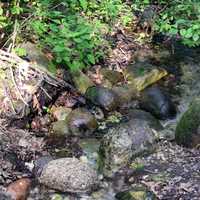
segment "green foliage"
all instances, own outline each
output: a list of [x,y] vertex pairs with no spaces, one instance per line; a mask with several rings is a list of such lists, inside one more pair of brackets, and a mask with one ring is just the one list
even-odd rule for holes
[[4,11],[3,8],[0,7],[0,29],[1,29],[7,26],[7,21],[6,23],[7,19],[4,15]]
[[[157,18],[155,19],[154,26],[155,31],[168,34],[170,36],[174,36],[181,39],[183,43],[183,44],[187,45],[191,47],[200,45],[200,4],[199,0],[175,0],[171,1],[165,0],[160,0],[159,3],[160,9],[157,13]],[[147,0],[147,3],[142,5],[148,6],[150,5],[150,1],[148,2]]]
[[[120,0],[101,0],[103,1],[95,0],[68,0],[64,1],[60,0],[34,0],[30,1],[26,0],[13,0],[8,5],[8,7],[2,8],[0,6],[0,28],[4,28],[4,31],[11,34],[14,29],[14,23],[19,23],[19,30],[23,30],[20,35],[30,39],[34,39],[42,49],[45,49],[53,55],[53,59],[51,65],[51,70],[53,65],[60,64],[74,70],[85,68],[98,62],[107,52],[109,45],[105,38],[106,34],[112,31],[113,24],[118,21],[125,25],[131,21],[132,17],[131,9],[126,4]],[[14,51],[19,55],[24,55],[23,49],[16,48]],[[6,18],[5,13],[9,10],[9,14]]]
[[82,68],[91,64],[95,64],[95,63],[99,58],[102,54],[101,49],[96,49],[96,47],[100,45],[101,37],[94,37],[94,31],[91,25],[87,23],[87,21],[79,16],[71,15],[66,16],[61,13],[63,12],[55,11],[47,11],[47,12],[42,14],[44,15],[39,20],[39,17],[32,21],[31,26],[35,32],[42,46],[51,50],[54,55],[56,63],[60,63],[67,66],[71,69],[74,70]]
[[169,33],[169,34],[178,36],[182,38],[183,43],[189,46],[196,46],[200,45],[200,4],[199,0],[185,0],[184,2],[176,1],[171,2],[171,4],[164,10],[160,16],[159,20],[157,22],[157,27],[159,31]]

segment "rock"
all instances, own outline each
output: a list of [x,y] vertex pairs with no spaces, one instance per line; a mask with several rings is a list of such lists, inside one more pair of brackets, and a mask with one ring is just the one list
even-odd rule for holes
[[31,184],[31,180],[27,178],[22,178],[12,183],[8,186],[7,191],[12,197],[13,200],[26,200],[27,196],[28,195]]
[[108,80],[112,85],[118,84],[116,83],[121,82],[124,80],[123,74],[117,71],[110,70],[105,68],[102,68],[100,71],[100,72],[102,75],[104,80]]
[[82,149],[83,153],[83,155],[85,155],[87,157],[88,161],[94,169],[98,169],[97,162],[99,146],[100,146],[100,142],[99,140],[94,138],[90,138],[86,139],[85,138],[81,140],[80,140],[79,144]]
[[104,137],[101,143],[99,153],[99,169],[103,172],[105,176],[111,177],[122,168],[128,165],[131,160],[135,157],[142,155],[151,153],[155,148],[155,142],[156,138],[155,134],[156,130],[155,130],[149,126],[149,122],[145,120],[139,119],[132,119],[130,121],[109,129],[107,134]]
[[13,199],[10,194],[4,191],[1,191],[0,189],[0,199],[3,200],[13,200]]
[[163,129],[162,125],[161,124],[158,119],[157,119],[149,113],[142,110],[136,109],[130,109],[126,115],[126,116],[129,120],[134,119],[138,119],[145,120],[149,125],[151,127],[154,129],[159,131]]
[[40,67],[48,69],[49,67],[49,61],[45,55],[41,50],[41,49],[38,48],[36,44],[29,42],[27,42],[20,45],[20,47],[24,49],[25,49],[25,50],[27,54],[28,59],[32,62],[36,62]]
[[118,96],[115,92],[110,89],[104,87],[98,86],[93,86],[95,87],[90,87],[86,92],[86,98],[92,102],[94,104],[101,107],[106,110],[108,111],[112,111],[116,109],[119,105]]
[[117,200],[148,200],[146,199],[152,200],[156,200],[156,196],[151,192],[149,192],[146,188],[141,186],[142,187],[135,187],[132,189],[117,193],[115,196]]
[[90,112],[83,108],[77,108],[70,113],[67,118],[67,123],[71,133],[73,134],[71,135],[77,135],[82,136],[83,134],[87,135],[91,135],[97,128],[98,126],[97,122],[95,118]]
[[118,95],[118,99],[120,107],[125,107],[131,103],[132,101],[137,99],[139,94],[138,93],[132,86],[128,85],[124,86],[116,86],[111,89]]
[[62,120],[66,120],[67,117],[71,111],[71,109],[63,106],[55,107],[54,105],[51,109],[51,111],[50,111],[53,117],[58,121]]
[[98,183],[98,178],[96,173],[90,166],[85,163],[82,162],[75,158],[60,158],[62,159],[58,159],[51,161],[47,164],[43,170],[39,179],[40,182],[48,187],[64,192],[79,193],[83,193],[90,192],[97,187]]
[[86,75],[81,71],[75,71],[73,72],[72,73],[72,78],[76,88],[77,88],[77,89],[81,94],[85,94],[86,90],[90,87],[95,85],[94,84],[88,76]]
[[141,95],[140,102],[140,108],[145,110],[149,112],[155,116],[160,119],[166,119],[175,117],[176,113],[176,108],[175,106],[168,95],[162,91],[159,87],[155,86],[153,86],[144,90]]
[[34,161],[34,164],[33,173],[35,177],[39,177],[41,175],[42,171],[47,164],[54,159],[50,156],[43,156]]
[[53,122],[52,125],[52,130],[50,132],[50,137],[60,138],[60,137],[62,138],[70,135],[71,134],[68,127],[66,120],[61,120],[59,121]]
[[177,125],[175,133],[175,139],[177,143],[177,144],[182,145],[186,147],[195,147],[199,145],[200,143],[200,135],[199,131],[200,119],[200,98],[198,97],[194,99],[188,109],[183,115]]
[[128,81],[130,82],[130,86],[131,84],[137,91],[141,91],[147,87],[151,85],[167,75],[168,74],[166,70],[165,69],[156,67],[146,62],[137,62],[136,64],[132,65],[130,65],[127,69],[127,73],[126,71]]

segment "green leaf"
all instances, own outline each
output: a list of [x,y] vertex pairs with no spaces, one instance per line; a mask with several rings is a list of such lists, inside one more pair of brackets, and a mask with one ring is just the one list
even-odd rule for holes
[[198,34],[194,34],[193,37],[193,39],[195,42],[199,40],[199,35]]
[[3,15],[3,10],[0,6],[0,15]]
[[185,36],[187,32],[186,33],[186,29],[181,29],[180,32],[181,36],[185,37],[183,36]]
[[14,51],[18,56],[26,56],[27,54],[26,49],[22,48],[15,48]]
[[81,6],[84,11],[86,11],[88,6],[88,4],[87,0],[79,0]]
[[95,58],[93,54],[88,54],[87,57],[89,61],[91,64],[95,64]]
[[190,27],[186,32],[185,37],[187,38],[191,38],[193,34],[193,31]]
[[176,35],[178,32],[178,30],[174,28],[170,29],[169,33],[173,35]]
[[61,63],[62,62],[62,58],[61,57],[57,57],[56,60],[57,63]]
[[11,8],[11,13],[14,15],[19,15],[23,10],[24,9],[18,6],[13,6],[13,8]]
[[58,45],[53,48],[53,52],[59,53],[64,51],[65,49],[65,47],[60,45]]

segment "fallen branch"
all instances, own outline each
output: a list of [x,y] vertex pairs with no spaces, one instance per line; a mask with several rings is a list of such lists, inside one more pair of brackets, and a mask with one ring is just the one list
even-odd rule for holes
[[[34,95],[38,94],[42,94],[51,101],[54,97],[57,90],[59,91],[62,87],[62,90],[68,90],[76,94],[76,89],[72,85],[50,73],[47,69],[41,67],[35,63],[26,61],[16,55],[17,54],[7,52],[3,50],[0,50],[0,91],[3,91],[0,97],[0,101],[2,102],[6,99],[9,99],[10,105],[5,106],[10,111],[0,109],[0,113],[9,114],[13,115],[20,114],[17,110],[20,112],[25,109],[20,109],[16,103],[20,100],[24,107],[31,107],[31,103],[33,103],[33,99]],[[45,86],[49,86],[46,89]],[[20,117],[24,117],[21,114]],[[7,94],[9,90],[9,95]]]

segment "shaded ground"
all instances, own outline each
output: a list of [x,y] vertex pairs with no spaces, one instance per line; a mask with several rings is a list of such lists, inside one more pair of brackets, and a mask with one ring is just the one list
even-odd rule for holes
[[150,190],[154,192],[159,199],[182,199],[186,200],[193,199],[199,199],[200,193],[200,154],[199,150],[189,149],[183,148],[174,144],[170,143],[166,141],[160,142],[156,152],[148,157],[146,158],[136,160],[144,165],[144,169],[143,169],[145,173],[139,178],[139,182],[147,186]]

